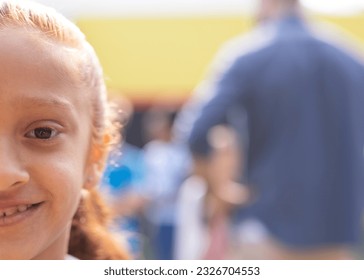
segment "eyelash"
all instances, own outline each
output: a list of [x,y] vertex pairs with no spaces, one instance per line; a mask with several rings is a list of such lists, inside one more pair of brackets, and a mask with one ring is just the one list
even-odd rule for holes
[[[59,134],[59,130],[58,132],[56,129],[46,126],[42,127],[38,127],[30,131],[26,134],[25,133],[25,137],[30,138],[31,138],[43,141],[49,141],[51,140]],[[50,133],[49,137],[47,137],[47,134],[44,138],[37,136],[37,129],[38,131],[39,129],[38,133]]]

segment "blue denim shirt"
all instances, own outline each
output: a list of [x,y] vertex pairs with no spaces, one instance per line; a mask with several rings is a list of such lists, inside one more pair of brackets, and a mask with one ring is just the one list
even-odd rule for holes
[[[364,68],[357,58],[348,51],[315,35],[301,18],[290,15],[277,22],[272,23],[265,43],[247,52],[240,54],[218,77],[210,87],[212,97],[202,109],[189,137],[189,144],[192,152],[197,155],[207,156],[210,150],[206,136],[209,129],[225,120],[232,111],[243,112],[246,116],[246,131],[238,131],[247,141],[244,153],[247,162],[244,174],[247,184],[257,193],[257,200],[249,207],[240,211],[238,218],[251,217],[258,219],[265,225],[272,235],[288,245],[300,247],[335,244],[350,244],[358,242],[363,200],[364,176],[363,155],[364,133]],[[235,123],[243,122],[238,113],[231,121]]]

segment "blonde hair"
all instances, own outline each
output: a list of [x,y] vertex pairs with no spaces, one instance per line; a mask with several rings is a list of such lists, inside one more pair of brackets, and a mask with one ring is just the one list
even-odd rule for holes
[[[25,28],[31,32],[39,33],[39,38],[63,45],[69,48],[79,51],[80,56],[79,71],[80,83],[82,83],[89,89],[92,109],[92,146],[97,148],[99,165],[98,170],[102,170],[106,156],[108,152],[111,137],[114,135],[110,118],[111,114],[108,108],[107,101],[106,90],[103,78],[103,72],[95,52],[91,46],[86,40],[84,35],[79,28],[53,9],[31,2],[16,2],[12,0],[0,1],[0,29],[15,27]],[[109,211],[101,198],[96,185],[98,183],[95,179],[95,186],[89,188],[89,193],[86,197],[82,199],[79,207],[73,219],[69,248],[69,252],[75,256],[82,259],[124,259],[129,257],[124,250],[120,249],[120,245],[109,231],[108,227],[110,220]]]

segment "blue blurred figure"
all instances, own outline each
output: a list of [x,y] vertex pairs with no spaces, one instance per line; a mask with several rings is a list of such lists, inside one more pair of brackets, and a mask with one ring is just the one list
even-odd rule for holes
[[112,207],[117,217],[118,226],[126,235],[129,248],[135,258],[142,258],[144,248],[144,242],[141,218],[141,214],[146,201],[143,191],[145,178],[145,168],[144,153],[142,149],[123,141],[127,125],[133,113],[133,108],[131,102],[120,95],[114,102],[118,110],[117,118],[121,125],[121,141],[110,153],[102,180],[102,184],[104,191],[108,193]]
[[238,245],[232,254],[239,258],[267,258],[305,259],[354,258],[353,249],[359,241],[363,204],[364,176],[363,152],[364,142],[364,66],[353,52],[315,33],[303,17],[298,0],[261,0],[260,24],[251,34],[230,44],[219,57],[213,77],[203,82],[198,96],[205,96],[206,102],[196,106],[203,109],[196,114],[197,119],[189,136],[190,147],[197,161],[208,161],[210,150],[207,135],[211,128],[226,121],[230,122],[240,134],[242,153],[246,158],[245,169],[241,168],[242,182],[250,187],[253,198],[250,205],[237,213]]

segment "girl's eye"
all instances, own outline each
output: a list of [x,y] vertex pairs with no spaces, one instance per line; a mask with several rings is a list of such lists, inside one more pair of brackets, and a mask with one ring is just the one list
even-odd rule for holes
[[30,138],[35,138],[43,140],[46,140],[54,137],[55,135],[56,137],[57,132],[56,130],[49,127],[40,127],[32,130],[28,133],[25,135]]

